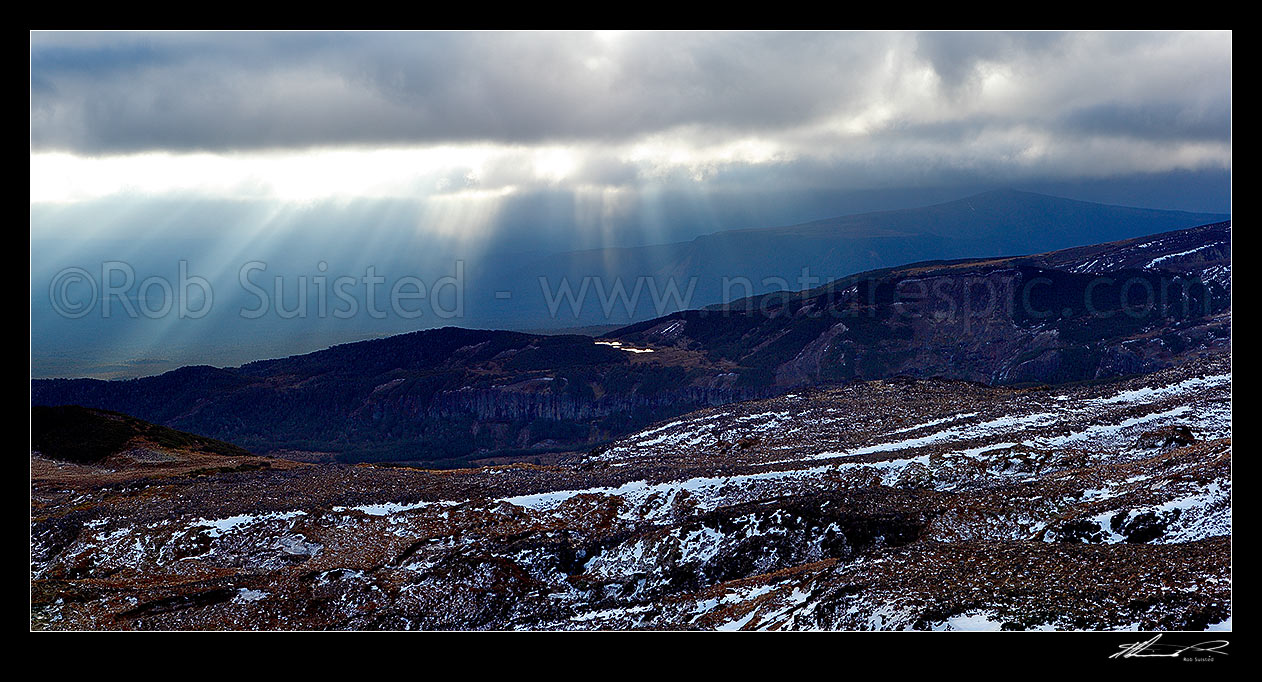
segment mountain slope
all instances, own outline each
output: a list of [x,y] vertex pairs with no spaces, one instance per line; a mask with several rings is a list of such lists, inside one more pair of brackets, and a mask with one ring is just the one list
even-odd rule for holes
[[66,502],[69,491],[84,485],[99,489],[142,489],[154,481],[176,478],[197,478],[231,472],[289,469],[297,465],[291,462],[257,456],[232,444],[146,422],[124,414],[69,405],[51,407],[34,405],[31,410],[31,468],[33,480],[40,480],[56,491],[46,500],[32,499],[32,513],[37,513],[48,504],[56,507]]
[[31,412],[31,445],[33,450],[56,460],[84,463],[96,463],[140,445],[159,447],[170,450],[193,450],[215,455],[235,457],[251,456],[249,452],[234,445],[152,424],[122,414],[69,405],[55,407],[33,406]]
[[1202,349],[1226,347],[1230,342],[1230,221],[1152,236],[1025,257],[918,263],[853,275],[809,291],[768,294],[702,310],[685,311],[610,332],[607,338],[648,346],[697,349],[714,362],[728,362],[744,368],[744,385],[772,385],[782,388],[823,382],[885,377],[897,374],[953,377],[995,384],[1031,382],[1057,383],[1152,371]]

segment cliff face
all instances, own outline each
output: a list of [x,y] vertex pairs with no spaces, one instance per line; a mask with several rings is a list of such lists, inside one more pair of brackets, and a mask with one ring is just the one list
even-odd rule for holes
[[581,421],[646,410],[698,409],[757,397],[769,391],[743,390],[728,388],[686,388],[650,395],[607,395],[594,399],[564,395],[523,393],[491,389],[467,391],[447,391],[433,396],[423,408],[415,401],[409,410],[406,400],[378,406],[384,411],[394,409],[403,414],[420,415],[432,418],[470,417],[482,421],[506,421],[543,419]]

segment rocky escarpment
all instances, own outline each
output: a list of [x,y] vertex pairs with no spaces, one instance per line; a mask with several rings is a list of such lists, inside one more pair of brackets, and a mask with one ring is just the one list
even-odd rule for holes
[[318,353],[230,368],[190,367],[154,377],[126,381],[46,380],[32,382],[32,400],[35,405],[73,404],[124,411],[147,420],[232,441],[264,454],[287,450],[330,452],[344,461],[390,460],[452,465],[489,453],[534,452],[588,447],[664,418],[699,408],[772,394],[767,388],[735,386],[738,375],[722,363],[712,363],[691,352],[617,347],[582,336],[543,336],[504,332],[446,328],[337,347]]

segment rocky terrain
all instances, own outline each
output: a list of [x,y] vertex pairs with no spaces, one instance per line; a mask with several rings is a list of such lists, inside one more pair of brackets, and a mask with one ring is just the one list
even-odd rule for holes
[[[195,441],[147,446],[165,457],[127,455],[140,445],[128,440],[94,462],[76,462],[32,451],[31,626],[38,629],[852,629],[1209,629],[1231,627],[1231,370],[1229,353],[1206,348],[1183,363],[1140,376],[1039,387],[991,386],[956,379],[893,377],[820,388],[803,387],[775,397],[711,407],[657,423],[595,450],[558,456],[555,462],[438,471],[376,465],[310,464],[273,460],[244,469],[234,453],[216,454]],[[172,466],[222,457],[224,467]]]
[[126,381],[38,380],[32,384],[33,405],[74,404],[126,413],[149,421],[235,443],[258,453],[306,461],[394,461],[448,467],[487,461],[536,461],[568,450],[587,449],[660,421],[703,408],[777,395],[806,386],[901,376],[956,378],[996,385],[1075,382],[1150,372],[1231,348],[1229,221],[1147,237],[1023,257],[922,263],[862,273],[812,290],[744,299],[719,308],[686,311],[627,327],[598,338],[445,328],[344,345],[314,353],[226,368],[188,367],[158,376]]

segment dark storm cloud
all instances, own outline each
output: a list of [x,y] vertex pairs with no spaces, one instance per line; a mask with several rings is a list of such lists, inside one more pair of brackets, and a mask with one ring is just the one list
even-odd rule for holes
[[1125,136],[1153,140],[1223,140],[1230,127],[1230,103],[1225,93],[1221,98],[1205,103],[1172,101],[1153,103],[1129,104],[1108,103],[1090,106],[1067,112],[1056,124],[1069,133]]
[[979,63],[986,61],[995,62],[1010,61],[1018,57],[1043,54],[1056,48],[1064,38],[1065,34],[1052,32],[1014,33],[995,32],[989,33],[937,32],[921,34],[917,40],[916,53],[927,60],[947,88],[952,89],[960,87],[975,77]]
[[846,104],[863,92],[855,75],[867,73],[880,58],[881,35],[791,34],[648,34],[605,39],[589,34],[389,34],[267,34],[124,36],[80,36],[34,36],[32,48],[32,135],[36,146],[92,152],[155,149],[213,149],[365,143],[442,142],[481,140],[515,143],[583,139],[617,139],[698,122],[745,131],[794,125]]

